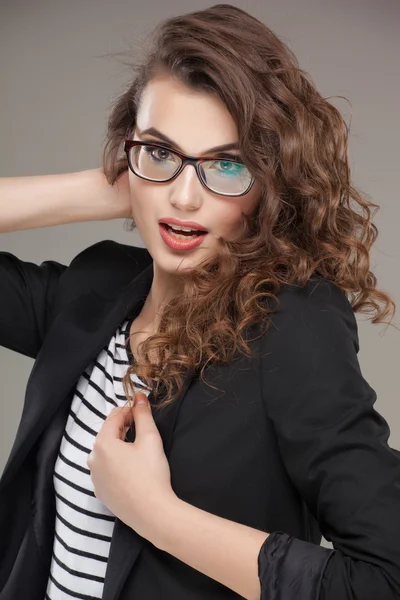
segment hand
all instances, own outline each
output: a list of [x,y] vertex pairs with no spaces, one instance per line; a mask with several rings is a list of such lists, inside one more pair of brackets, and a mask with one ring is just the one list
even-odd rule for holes
[[127,170],[121,174],[113,185],[109,184],[104,173],[101,169],[94,169],[95,176],[100,180],[100,190],[98,190],[97,183],[95,187],[101,195],[104,200],[108,211],[106,216],[102,216],[104,220],[120,218],[132,218],[132,205],[129,178],[129,171]]
[[119,176],[112,189],[115,191],[116,204],[120,207],[121,213],[121,217],[124,217],[128,218],[132,217],[132,204],[130,187],[129,180],[129,172],[130,171],[126,170]]
[[[144,394],[140,393],[136,395],[135,407],[114,408],[96,436],[92,452],[88,455],[87,464],[90,470],[96,496],[114,514],[143,537],[151,541],[158,536],[157,525],[160,521],[160,513],[177,499],[171,485],[170,469],[163,447],[163,443],[152,415],[151,408]],[[133,420],[135,425],[136,437],[133,443],[124,441],[125,435]],[[145,403],[141,404],[142,399]]]

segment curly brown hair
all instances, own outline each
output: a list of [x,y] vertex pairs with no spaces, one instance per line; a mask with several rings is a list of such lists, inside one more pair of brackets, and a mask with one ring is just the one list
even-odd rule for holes
[[[205,91],[222,99],[237,125],[240,149],[251,172],[262,184],[262,193],[253,215],[244,216],[244,231],[241,239],[234,242],[220,240],[218,251],[178,280],[183,292],[164,307],[157,333],[140,344],[140,364],[131,364],[122,382],[128,400],[136,396],[130,374],[135,372],[152,385],[156,398],[163,388],[163,406],[171,403],[182,390],[184,370],[192,369],[204,378],[204,369],[211,363],[228,363],[237,350],[251,356],[245,333],[252,324],[262,325],[260,336],[266,331],[273,309],[268,299],[279,303],[278,294],[281,286],[291,284],[304,286],[311,277],[324,277],[346,293],[354,311],[372,313],[371,322],[379,323],[395,313],[396,305],[388,295],[376,288],[377,279],[370,269],[370,249],[379,233],[372,220],[378,208],[351,184],[348,157],[348,127],[337,109],[319,94],[310,76],[300,68],[292,51],[263,23],[239,8],[224,3],[162,21],[153,32],[151,46],[140,63],[131,65],[137,76],[116,102],[109,117],[102,167],[109,183],[113,184],[128,167],[126,157],[121,150],[127,131],[134,127],[142,90],[154,76],[167,73],[191,89]],[[135,228],[134,220],[129,220],[128,230]]]

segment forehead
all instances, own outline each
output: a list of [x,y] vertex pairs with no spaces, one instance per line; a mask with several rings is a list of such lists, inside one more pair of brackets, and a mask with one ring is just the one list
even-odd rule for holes
[[212,147],[230,143],[234,143],[238,141],[237,127],[235,122],[222,101],[209,93],[191,90],[178,81],[168,76],[159,76],[149,82],[143,91],[137,116],[137,125],[140,131],[152,127],[157,129],[175,141],[186,153],[194,155],[199,154]]

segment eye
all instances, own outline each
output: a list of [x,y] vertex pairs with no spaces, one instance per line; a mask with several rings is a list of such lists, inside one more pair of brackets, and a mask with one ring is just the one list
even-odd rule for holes
[[217,170],[221,174],[228,174],[233,176],[241,174],[246,167],[241,163],[224,160],[215,160],[209,168]]
[[168,151],[166,149],[155,146],[143,146],[144,151],[148,154],[151,159],[152,160],[156,162],[162,162],[169,159],[169,158],[173,160],[173,155]]

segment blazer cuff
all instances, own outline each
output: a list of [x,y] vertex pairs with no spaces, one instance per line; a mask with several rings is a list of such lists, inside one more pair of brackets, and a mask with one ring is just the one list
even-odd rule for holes
[[261,593],[260,600],[318,600],[323,573],[329,559],[336,550],[324,548],[315,544],[292,537],[282,531],[275,531],[270,534],[262,546],[258,558],[258,573],[261,586]]

